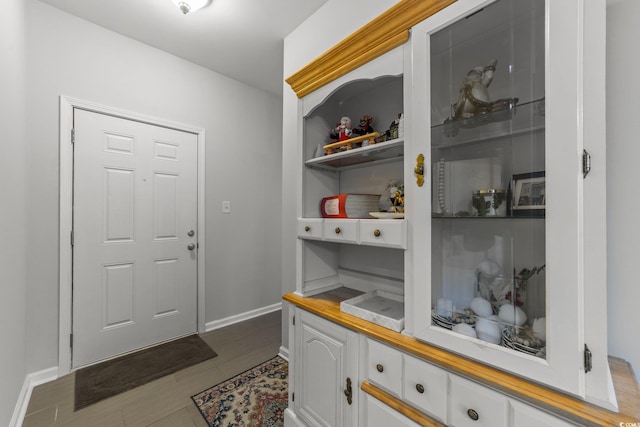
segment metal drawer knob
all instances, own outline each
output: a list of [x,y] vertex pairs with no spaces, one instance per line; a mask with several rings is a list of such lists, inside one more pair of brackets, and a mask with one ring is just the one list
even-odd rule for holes
[[340,234],[341,230],[340,227],[336,227],[335,229],[335,233],[338,234]]
[[384,369],[382,365],[381,364],[377,364],[376,367],[377,371],[381,373],[382,373]]
[[381,235],[381,231],[379,229],[375,229],[373,232],[373,233],[375,237],[379,237]]
[[467,412],[468,415],[472,420],[477,421],[479,418],[479,414],[473,409],[468,409]]
[[307,233],[308,232],[311,230],[311,227],[307,225],[307,227],[306,225],[304,229]]
[[423,385],[421,384],[416,384],[416,389],[418,393],[423,394],[425,390]]

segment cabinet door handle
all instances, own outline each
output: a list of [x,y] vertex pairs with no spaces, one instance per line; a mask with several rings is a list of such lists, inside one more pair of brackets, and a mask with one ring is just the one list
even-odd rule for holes
[[373,234],[375,237],[379,237],[381,235],[381,231],[379,229],[375,229],[373,232]]
[[344,391],[344,395],[346,396],[348,404],[351,405],[352,403],[352,383],[350,378],[348,377],[347,376],[346,383],[346,388]]
[[479,419],[479,415],[478,412],[473,409],[468,409],[467,412],[468,416],[473,420],[476,421]]
[[376,367],[377,371],[381,373],[384,371],[383,365],[379,364],[377,364]]
[[308,232],[311,230],[311,227],[307,225],[307,227],[306,225],[304,229],[307,233]]
[[418,393],[423,394],[425,390],[423,385],[421,384],[416,384],[416,391],[417,389]]
[[417,157],[416,161],[416,165],[414,169],[414,173],[416,176],[416,182],[419,187],[422,187],[424,183],[424,155],[420,153]]
[[335,233],[338,234],[340,234],[341,230],[340,227],[336,227],[335,229]]

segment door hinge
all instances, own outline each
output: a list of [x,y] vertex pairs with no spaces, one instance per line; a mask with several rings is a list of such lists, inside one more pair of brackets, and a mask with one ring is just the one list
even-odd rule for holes
[[70,241],[72,248],[74,245],[74,233],[72,230],[70,233]]
[[73,333],[71,333],[70,336],[70,347],[73,348]]
[[292,402],[296,401],[295,400],[295,394],[296,393],[292,392]]
[[591,157],[589,153],[585,150],[583,150],[582,160],[583,178],[586,178],[591,169]]
[[295,314],[292,318],[292,323],[295,327]]
[[585,373],[587,373],[592,370],[592,352],[589,350],[587,345],[585,343],[584,350],[584,365]]
[[74,144],[75,142],[75,129],[71,129],[71,143]]

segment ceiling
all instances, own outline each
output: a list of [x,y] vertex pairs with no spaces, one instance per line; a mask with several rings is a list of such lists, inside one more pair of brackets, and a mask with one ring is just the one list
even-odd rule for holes
[[169,0],[39,0],[45,3],[113,31],[162,50],[247,84],[281,96],[282,86],[283,39],[328,0],[213,0],[210,5],[196,12],[185,15]]

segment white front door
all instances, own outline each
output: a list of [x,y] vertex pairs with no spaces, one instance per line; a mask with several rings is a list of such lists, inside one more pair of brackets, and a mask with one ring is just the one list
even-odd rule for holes
[[74,108],[73,242],[73,333],[72,366],[76,368],[123,353],[197,331],[197,135],[190,133]]

